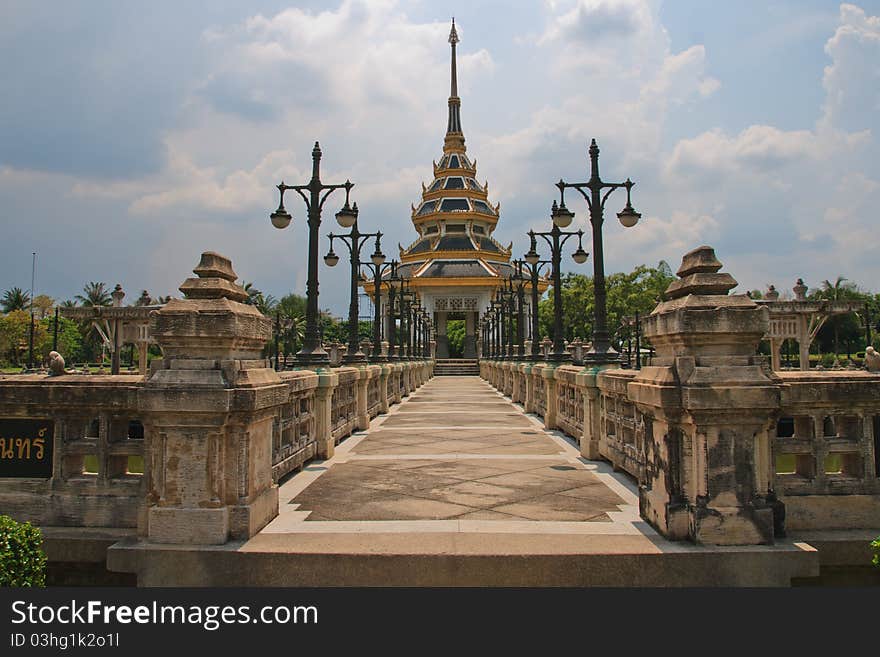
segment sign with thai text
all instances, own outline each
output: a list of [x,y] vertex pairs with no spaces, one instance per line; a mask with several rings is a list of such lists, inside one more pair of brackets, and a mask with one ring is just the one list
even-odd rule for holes
[[22,419],[0,418],[0,477],[19,477],[50,478],[52,474],[52,465],[54,426],[53,419]]

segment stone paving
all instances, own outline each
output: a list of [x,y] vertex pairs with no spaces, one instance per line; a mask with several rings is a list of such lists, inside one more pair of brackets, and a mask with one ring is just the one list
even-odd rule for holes
[[[385,415],[374,419],[369,428],[343,441],[329,461],[314,461],[279,487],[280,513],[269,525],[242,545],[227,545],[196,552],[163,548],[141,558],[169,564],[173,578],[145,577],[142,585],[166,586],[183,582],[227,586],[730,586],[789,586],[792,577],[812,576],[819,572],[814,550],[798,543],[738,548],[715,548],[665,540],[639,517],[636,483],[606,463],[585,460],[572,441],[556,431],[545,431],[539,419],[526,414],[477,377],[441,377],[432,379]],[[140,569],[147,574],[165,572],[151,561]]]
[[477,377],[443,377],[432,379],[388,415],[375,419],[368,431],[358,433],[341,444],[332,460],[310,465],[281,486],[281,513],[262,533],[463,532],[515,533],[644,534],[646,529],[638,515],[635,485],[624,476],[613,473],[607,465],[583,460],[574,444],[557,432],[545,432],[537,418],[531,418]]

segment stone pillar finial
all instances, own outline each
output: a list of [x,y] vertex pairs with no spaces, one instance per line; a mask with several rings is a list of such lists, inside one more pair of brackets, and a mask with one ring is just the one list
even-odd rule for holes
[[197,276],[186,279],[179,289],[184,295],[184,299],[173,299],[151,315],[151,333],[162,348],[167,360],[180,359],[259,360],[265,343],[272,337],[272,321],[260,313],[255,306],[243,303],[248,300],[247,292],[234,282],[237,277],[228,258],[214,252],[204,252],[197,267],[193,271]]
[[677,279],[667,288],[666,297],[643,322],[643,334],[657,351],[650,367],[644,367],[628,386],[629,397],[651,421],[652,437],[648,450],[653,455],[640,492],[641,515],[667,537],[711,544],[741,544],[772,543],[776,528],[783,516],[770,491],[769,469],[770,437],[780,402],[778,386],[756,349],[769,328],[769,310],[744,294],[729,294],[738,282],[729,274],[720,272],[721,265],[710,246],[702,246],[684,255]]
[[114,307],[118,307],[122,306],[122,299],[124,298],[125,294],[120,284],[116,284],[115,288],[111,294],[112,304]]
[[793,286],[793,291],[795,295],[795,300],[800,301],[806,300],[806,293],[808,289],[804,282],[802,278],[798,278],[794,287]]
[[775,286],[771,284],[768,289],[767,293],[765,295],[765,299],[772,301],[776,301],[779,297],[779,293],[775,287]]
[[260,352],[272,334],[272,320],[244,302],[249,296],[235,281],[237,277],[228,258],[213,252],[204,252],[193,276],[180,286],[184,299],[173,299],[150,315],[151,331],[165,355],[139,393],[145,426],[152,436],[163,437],[150,443],[146,532],[148,540],[161,543],[217,544],[252,536],[278,513],[277,489],[272,482],[272,448],[276,408],[287,399],[287,389]]

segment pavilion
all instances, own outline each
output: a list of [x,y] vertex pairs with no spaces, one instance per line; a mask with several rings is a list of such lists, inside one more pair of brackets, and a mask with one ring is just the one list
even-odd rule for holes
[[[476,161],[467,156],[460,116],[461,101],[457,90],[456,45],[460,41],[453,21],[449,39],[451,46],[451,92],[448,101],[448,120],[442,155],[439,161],[433,163],[434,178],[430,185],[422,184],[421,201],[411,209],[411,219],[419,236],[406,248],[400,247],[398,275],[409,280],[410,289],[418,294],[422,305],[432,318],[435,330],[436,359],[451,357],[446,324],[455,318],[465,320],[465,338],[461,358],[477,358],[479,350],[477,331],[480,314],[488,307],[495,293],[514,270],[511,261],[512,243],[505,247],[492,237],[500,216],[500,204],[492,204],[488,197],[488,182],[478,183]],[[382,300],[386,321],[391,322],[387,306],[387,286],[383,286]],[[538,288],[542,293],[548,288],[548,282],[542,278]],[[364,281],[364,289],[372,293],[372,281]],[[532,309],[527,308],[525,314],[527,318]]]

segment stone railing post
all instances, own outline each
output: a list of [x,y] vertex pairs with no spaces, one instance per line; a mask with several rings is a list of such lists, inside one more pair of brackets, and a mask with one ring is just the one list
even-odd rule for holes
[[278,514],[278,493],[272,479],[272,445],[276,411],[290,396],[287,387],[259,355],[272,333],[272,321],[244,302],[248,295],[235,281],[237,277],[228,258],[206,251],[194,271],[198,278],[188,278],[179,288],[186,298],[173,300],[151,315],[151,332],[165,353],[160,365],[145,382],[138,397],[145,427],[151,436],[145,470],[148,474],[145,534],[149,541],[161,543],[217,544],[252,536]]
[[526,385],[525,388],[525,398],[523,402],[524,409],[526,413],[533,413],[535,410],[535,400],[534,379],[532,375],[532,364],[528,363],[521,366]]
[[773,543],[775,526],[781,532],[784,508],[776,499],[768,480],[759,476],[755,457],[761,445],[768,440],[780,408],[780,383],[756,350],[769,325],[768,310],[745,295],[727,295],[738,284],[731,275],[719,272],[721,265],[711,247],[700,247],[685,255],[676,280],[667,288],[666,299],[643,322],[643,334],[657,350],[651,365],[645,366],[627,387],[628,395],[651,428],[651,437],[647,440],[646,476],[640,487],[640,509],[643,517],[667,537],[709,544],[750,544]]
[[357,409],[357,419],[356,423],[357,429],[362,431],[369,428],[370,420],[368,409],[368,387],[370,379],[373,377],[373,372],[368,366],[361,366],[358,372],[358,379],[356,385]]
[[558,406],[556,374],[556,365],[548,365],[543,368],[542,375],[544,379],[546,402],[546,411],[543,420],[546,429],[553,429],[557,428],[557,414]]
[[379,390],[380,408],[379,412],[383,414],[388,413],[389,409],[388,396],[388,388],[391,371],[391,366],[387,364],[382,364],[380,367],[379,380]]
[[600,393],[597,383],[597,376],[601,370],[609,366],[587,367],[576,376],[576,384],[582,388],[584,417],[583,422],[583,433],[580,439],[581,454],[586,458],[593,460],[601,459],[599,448],[600,438],[600,420],[599,397]]
[[317,447],[316,452],[317,458],[326,459],[332,458],[335,451],[335,441],[333,437],[332,418],[332,399],[333,393],[339,382],[338,374],[326,369],[320,369],[315,372],[318,376],[318,385],[315,392],[315,427]]

